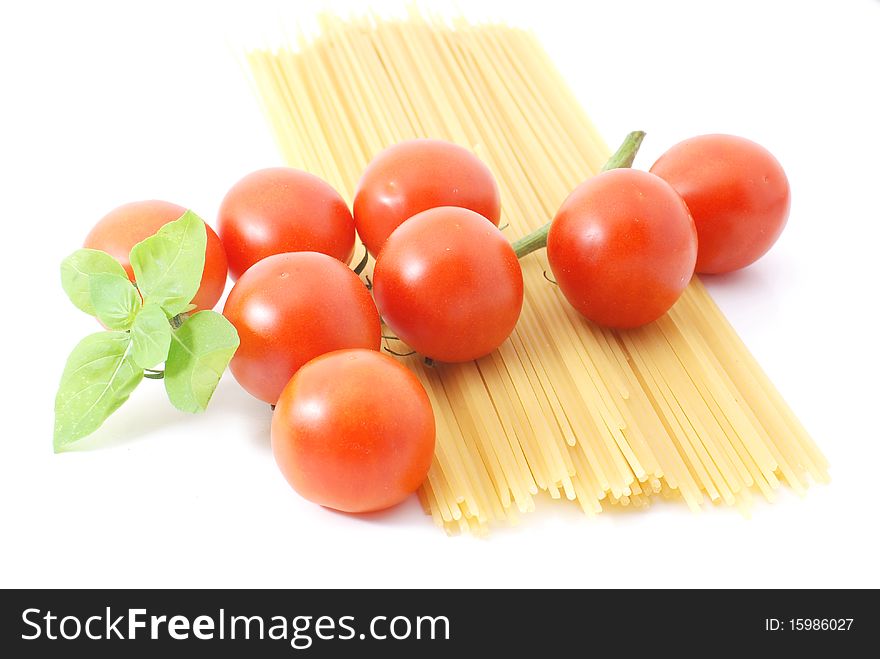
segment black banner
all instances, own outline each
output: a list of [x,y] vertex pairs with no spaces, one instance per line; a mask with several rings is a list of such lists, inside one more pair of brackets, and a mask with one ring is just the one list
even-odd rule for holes
[[513,657],[603,654],[614,657],[644,652],[709,658],[739,652],[822,650],[841,652],[862,647],[876,635],[880,616],[873,591],[582,591],[270,590],[21,590],[0,592],[0,649],[5,657],[66,656],[72,651],[91,657],[147,656],[186,657],[218,651],[251,657],[332,657],[361,655],[390,657],[441,656],[464,652],[469,658],[483,652],[496,659],[501,651]]

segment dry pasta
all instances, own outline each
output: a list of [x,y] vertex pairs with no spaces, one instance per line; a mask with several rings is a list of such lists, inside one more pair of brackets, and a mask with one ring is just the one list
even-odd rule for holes
[[[827,481],[827,462],[745,347],[696,276],[675,308],[650,326],[624,332],[598,328],[579,316],[545,277],[547,262],[542,252],[522,259],[526,291],[522,316],[512,336],[496,352],[473,363],[427,367],[417,356],[405,358],[427,388],[438,423],[435,461],[418,497],[437,524],[451,531],[486,532],[492,521],[516,521],[519,514],[534,510],[538,493],[575,501],[589,515],[609,505],[643,507],[656,495],[678,497],[695,510],[708,501],[746,507],[754,491],[772,500],[782,481],[800,493],[813,481]],[[446,138],[474,150],[499,178],[506,231],[512,240],[543,224],[577,183],[598,171],[608,154],[607,147],[532,34],[513,28],[425,18],[414,12],[407,20],[321,18],[321,34],[275,50],[254,50],[247,54],[249,69],[286,161],[324,177],[351,199],[362,169],[378,151],[395,142],[416,137]]]

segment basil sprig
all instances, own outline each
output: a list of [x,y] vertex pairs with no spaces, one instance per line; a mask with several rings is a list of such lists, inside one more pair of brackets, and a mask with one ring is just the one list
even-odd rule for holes
[[129,256],[137,284],[130,282],[122,266],[108,254],[98,250],[80,249],[65,259],[61,266],[62,286],[76,307],[97,318],[108,330],[89,335],[76,346],[67,361],[55,400],[54,450],[59,452],[98,429],[105,420],[125,402],[149,370],[151,379],[161,377],[155,367],[164,362],[165,389],[171,403],[183,411],[195,413],[205,410],[222,375],[239,345],[236,329],[222,315],[212,311],[199,311],[191,315],[191,301],[199,288],[205,261],[206,231],[204,222],[193,212],[187,210],[180,218],[163,226],[157,233],[134,246]]

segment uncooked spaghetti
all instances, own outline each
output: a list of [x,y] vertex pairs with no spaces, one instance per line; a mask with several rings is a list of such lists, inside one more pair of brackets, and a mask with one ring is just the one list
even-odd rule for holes
[[[755,491],[772,500],[782,481],[800,493],[813,481],[827,481],[827,462],[695,276],[682,298],[666,316],[646,327],[624,332],[600,328],[579,317],[544,274],[548,267],[543,252],[522,259],[526,293],[522,315],[514,333],[496,352],[473,363],[426,366],[417,356],[406,358],[426,387],[437,417],[436,458],[419,497],[438,525],[452,531],[485,532],[493,520],[515,521],[519,512],[533,511],[538,492],[577,501],[587,514],[600,512],[604,505],[644,506],[657,494],[679,497],[694,509],[706,501],[745,506]],[[329,15],[321,17],[321,35],[279,49],[248,52],[249,68],[287,163],[321,175],[350,198],[362,171],[374,155],[390,144],[416,137],[446,138],[474,150],[496,174],[503,199],[503,224],[512,241],[545,223],[574,186],[599,170],[609,151],[540,45],[530,33],[498,25],[476,25],[425,18],[413,13],[408,20],[360,19],[346,22]]]

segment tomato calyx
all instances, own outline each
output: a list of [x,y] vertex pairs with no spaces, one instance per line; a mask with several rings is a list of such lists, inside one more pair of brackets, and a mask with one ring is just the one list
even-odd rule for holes
[[[644,131],[631,131],[625,139],[599,171],[603,172],[613,169],[631,167],[646,134]],[[552,220],[531,233],[515,241],[512,245],[517,257],[520,258],[547,246],[547,238],[552,222]]]

